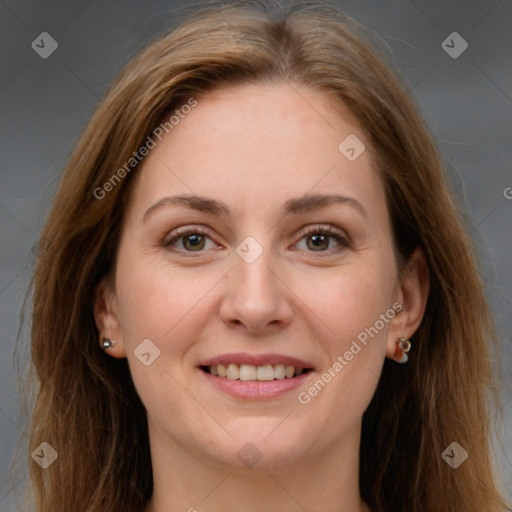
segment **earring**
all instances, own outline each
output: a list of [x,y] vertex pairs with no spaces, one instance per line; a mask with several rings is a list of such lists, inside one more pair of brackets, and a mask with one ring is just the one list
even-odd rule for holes
[[102,340],[102,346],[103,350],[107,350],[112,348],[115,344],[115,342],[113,339],[109,339],[107,338]]
[[409,339],[403,338],[396,338],[395,342],[396,346],[395,356],[398,360],[395,362],[401,363],[405,363],[408,361],[408,357],[407,353],[409,352],[411,347],[411,343]]

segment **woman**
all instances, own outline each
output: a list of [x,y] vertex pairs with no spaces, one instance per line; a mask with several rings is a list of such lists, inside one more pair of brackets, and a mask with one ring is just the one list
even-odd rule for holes
[[495,484],[489,448],[487,389],[493,389],[489,359],[492,325],[475,268],[472,251],[444,177],[435,147],[407,92],[350,20],[329,6],[303,3],[286,8],[247,4],[206,8],[140,53],[113,84],[79,142],[64,173],[42,235],[47,247],[39,258],[33,282],[32,359],[40,386],[32,417],[30,469],[37,511],[296,511],[501,511],[507,507]]

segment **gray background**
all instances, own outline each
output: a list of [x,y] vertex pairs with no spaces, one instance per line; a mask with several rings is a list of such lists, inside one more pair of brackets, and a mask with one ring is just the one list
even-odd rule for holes
[[[148,38],[167,29],[174,19],[173,11],[188,3],[168,1],[76,1],[8,0],[0,2],[0,110],[1,114],[0,267],[0,508],[1,512],[14,510],[13,496],[27,481],[24,465],[12,476],[8,472],[23,421],[19,414],[19,394],[16,386],[17,372],[12,357],[23,296],[35,259],[33,248],[53,195],[56,180],[84,126],[109,83],[133,53]],[[510,167],[512,149],[512,62],[510,58],[512,37],[512,6],[509,0],[456,1],[398,0],[383,2],[379,0],[347,1],[338,0],[337,4],[350,15],[382,36],[391,50],[402,73],[416,97],[444,152],[450,180],[472,223],[471,234],[477,242],[483,265],[482,276],[488,287],[487,294],[497,320],[502,348],[503,448],[497,447],[498,464],[508,488],[512,488],[512,394],[511,390],[512,334],[512,242],[512,175]],[[446,53],[440,44],[455,30],[469,43],[468,49],[455,60]],[[58,43],[58,49],[46,59],[41,58],[30,45],[43,32],[48,32]]]

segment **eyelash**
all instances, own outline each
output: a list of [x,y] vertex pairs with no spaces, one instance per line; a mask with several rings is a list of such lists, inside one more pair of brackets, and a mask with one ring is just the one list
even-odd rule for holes
[[[321,256],[324,254],[330,255],[351,247],[348,237],[342,235],[341,233],[331,226],[309,226],[302,233],[299,241],[311,234],[324,235],[334,239],[339,245],[337,248],[332,249],[328,249],[324,251],[308,251],[306,252],[317,253]],[[163,239],[162,246],[174,252],[181,252],[191,256],[195,253],[200,254],[204,252],[204,250],[196,251],[188,251],[180,249],[177,249],[170,247],[175,243],[181,239],[189,235],[199,235],[211,238],[207,229],[198,226],[193,228],[179,228],[170,233],[171,239]]]

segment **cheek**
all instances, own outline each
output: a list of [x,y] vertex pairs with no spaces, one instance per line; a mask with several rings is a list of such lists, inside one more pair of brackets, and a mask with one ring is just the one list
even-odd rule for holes
[[[194,376],[189,370],[197,364],[197,343],[209,335],[208,324],[216,314],[215,298],[218,285],[222,287],[222,278],[227,269],[213,268],[199,272],[193,267],[175,267],[153,253],[139,256],[120,258],[118,270],[118,287],[119,307],[123,321],[123,339],[132,378],[138,393],[147,410],[156,415],[164,403],[175,412],[184,408],[194,415],[198,413],[194,403],[184,390],[189,388]],[[157,347],[152,349],[158,356],[146,367],[139,357],[141,344],[145,340],[149,340]]]
[[133,381],[139,395],[146,408],[152,415],[161,413],[164,419],[168,409],[185,414],[185,410],[194,409],[194,404],[183,388],[189,375],[184,370],[192,364],[193,348],[212,315],[210,293],[222,274],[217,270],[198,273],[191,269],[175,268],[149,255],[138,258],[125,253],[118,261],[117,292],[120,316],[122,320],[123,339]]
[[341,266],[323,274],[312,275],[303,279],[300,285],[302,290],[301,295],[306,303],[310,307],[329,329],[334,338],[333,342],[336,349],[342,349],[345,342],[354,339],[367,328],[374,325],[379,319],[391,307],[394,288],[394,267],[385,264],[379,259],[373,259],[368,258],[367,262],[362,259],[346,266]]
[[321,320],[326,329],[322,328],[321,349],[326,352],[325,367],[321,370],[319,378],[325,377],[324,382],[328,382],[324,389],[320,383],[317,387],[323,398],[314,402],[326,404],[334,400],[337,404],[350,407],[350,410],[364,410],[375,389],[384,359],[389,323],[396,313],[392,307],[395,278],[395,269],[392,257],[388,259],[374,253],[345,267],[336,268],[322,279],[323,286],[319,286],[319,282],[313,283],[312,279],[304,282],[303,296],[308,297],[307,304]]
[[[318,379],[309,389],[303,389],[299,401],[318,418],[323,418],[335,431],[359,419],[368,405],[375,390],[384,359],[389,322],[395,313],[392,307],[395,278],[394,262],[391,249],[388,258],[374,252],[348,266],[335,269],[323,282],[324,287],[314,286],[312,282],[304,283],[304,292],[309,289],[309,304],[329,330],[322,340],[322,347],[328,354],[326,365],[319,373]],[[312,295],[310,290],[317,290]]]
[[117,291],[119,310],[123,328],[123,340],[126,346],[128,358],[133,357],[133,352],[143,340],[150,339],[161,351],[160,357],[167,365],[174,366],[182,361],[187,362],[183,357],[187,350],[199,336],[212,315],[211,297],[213,297],[216,284],[220,284],[222,273],[220,269],[214,269],[198,272],[192,268],[174,267],[163,258],[156,258],[154,254],[144,254],[139,257],[132,257],[127,250],[119,260],[117,274]]

